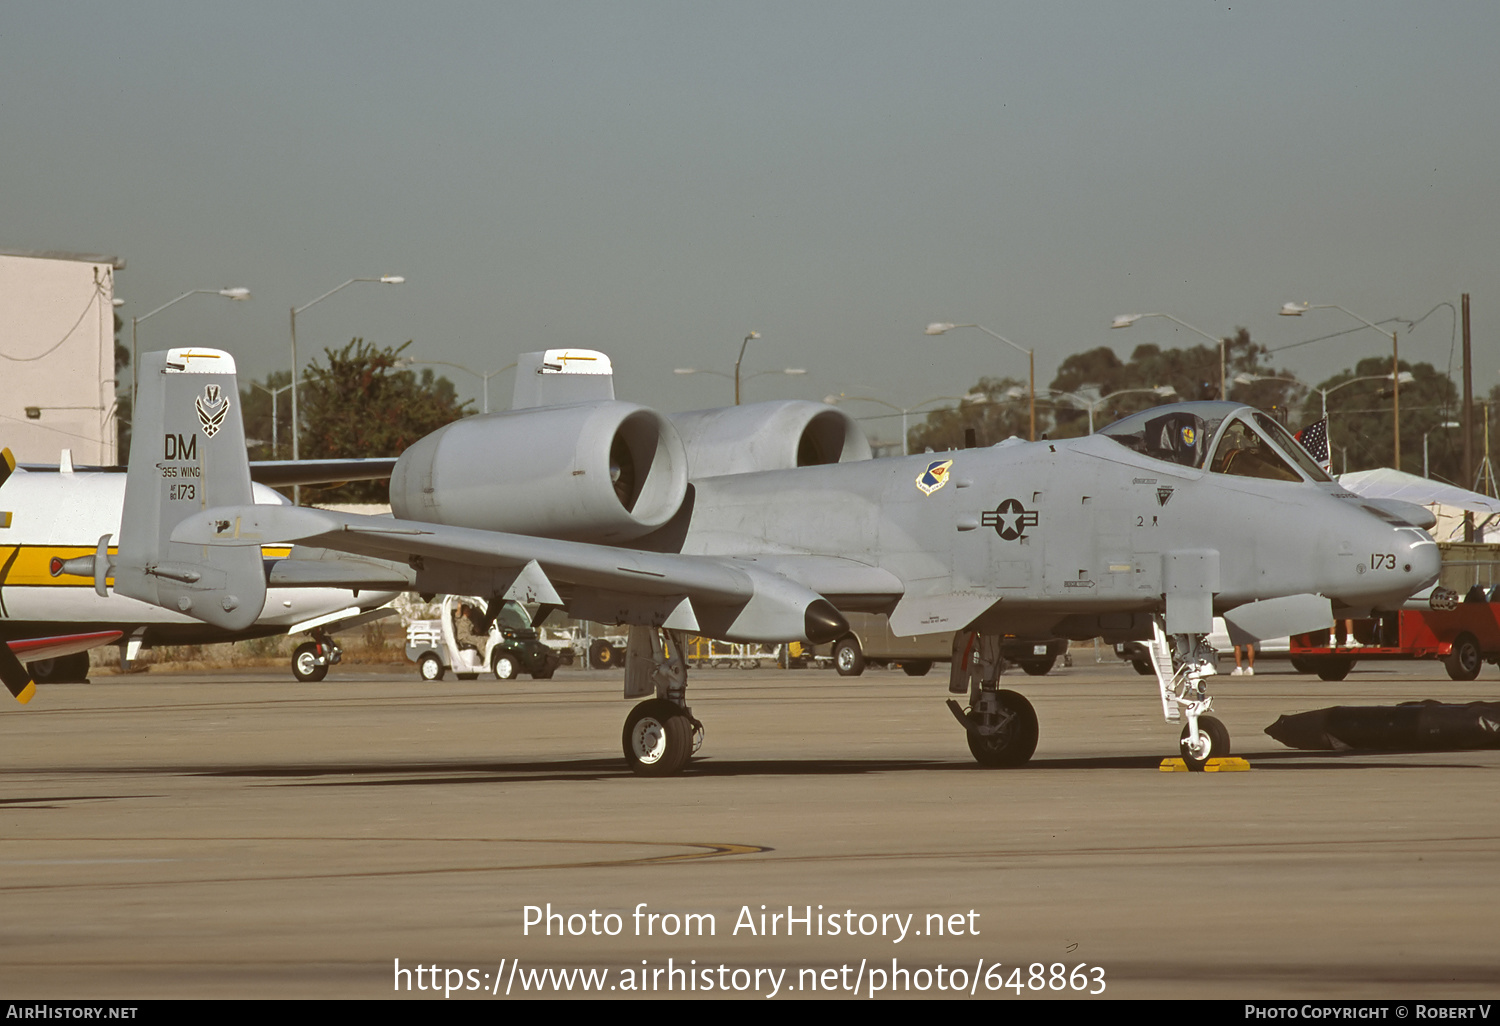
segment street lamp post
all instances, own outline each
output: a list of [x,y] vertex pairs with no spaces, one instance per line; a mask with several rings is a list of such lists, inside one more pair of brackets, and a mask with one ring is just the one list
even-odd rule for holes
[[1121,315],[1114,318],[1110,326],[1112,328],[1126,328],[1143,318],[1152,317],[1162,317],[1199,334],[1217,345],[1219,349],[1220,367],[1219,399],[1227,399],[1226,380],[1226,338],[1217,337],[1170,314],[1158,312],[1155,313]]
[[[1400,470],[1401,460],[1399,410],[1399,385],[1400,381],[1399,356],[1397,333],[1393,328],[1390,333],[1393,350],[1393,357],[1391,378],[1393,382],[1392,398],[1393,402],[1393,464],[1395,469]],[[1337,309],[1377,331],[1385,332],[1380,326],[1337,304],[1317,304],[1288,302],[1283,304],[1279,314],[1283,316],[1299,316],[1308,309]]]
[[489,408],[488,385],[490,379],[516,367],[518,362],[510,363],[494,371],[487,373],[478,372],[469,367],[454,362],[439,360],[411,360],[410,363],[416,365],[441,365],[465,371],[481,379],[482,383],[482,413],[490,412]]
[[1087,407],[1090,434],[1094,433],[1095,429],[1094,415],[1096,408],[1111,399],[1128,394],[1153,394],[1164,399],[1173,398],[1178,396],[1174,386],[1165,385],[1146,388],[1126,389],[1114,392],[1091,401],[1085,396],[1054,389],[1048,389],[1048,393],[1068,397]]
[[1027,355],[1029,363],[1029,391],[1030,397],[1029,420],[1029,440],[1036,441],[1035,395],[1036,391],[1034,367],[1034,350],[1025,348],[979,324],[957,324],[945,322],[936,322],[928,325],[923,334],[931,336],[943,335],[948,331],[960,328],[975,328]]
[[[681,375],[707,374],[735,379],[736,388],[736,398],[735,405],[740,405],[740,387],[739,366],[737,362],[735,374],[709,369],[689,367],[681,368],[674,368],[674,374]],[[745,383],[758,377],[777,374],[789,376],[800,376],[808,373],[805,368],[784,368],[775,370],[761,371],[744,377]]]
[[[388,275],[377,278],[357,278],[349,280],[300,307],[292,307],[290,321],[292,371],[291,386],[292,408],[291,412],[292,424],[292,460],[300,460],[298,394],[299,363],[297,348],[296,321],[298,314],[356,282],[366,282],[386,284],[403,284],[405,280],[403,276]],[[294,487],[294,502],[300,504],[300,485]]]
[[824,402],[833,405],[848,401],[859,401],[872,402],[901,413],[902,419],[902,442],[903,456],[909,455],[908,437],[908,414],[932,402],[945,401],[955,401],[962,403],[980,404],[990,402],[989,397],[981,393],[971,393],[964,396],[942,396],[925,399],[909,407],[901,407],[881,399],[868,396],[829,395],[824,397]]
[[1446,421],[1423,433],[1423,478],[1430,478],[1429,461],[1428,438],[1431,433],[1436,430],[1461,428],[1462,424],[1455,421]]
[[278,394],[292,388],[292,383],[273,389],[252,380],[251,385],[267,393],[272,398],[272,448],[273,458],[279,459],[280,455],[279,448],[279,437]]
[[743,340],[741,349],[736,361],[734,374],[735,388],[735,406],[741,405],[740,374],[740,368],[744,353],[749,341],[761,337],[758,331],[752,330]]
[[131,347],[132,365],[131,394],[133,411],[137,396],[138,384],[138,354],[137,327],[139,323],[191,296],[199,294],[212,294],[238,301],[248,300],[252,297],[249,289],[241,287],[214,290],[192,290],[183,294],[142,316],[132,318],[132,342]]

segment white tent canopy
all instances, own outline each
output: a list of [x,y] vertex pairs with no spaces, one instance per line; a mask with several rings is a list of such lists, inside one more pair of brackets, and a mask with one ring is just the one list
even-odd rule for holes
[[1439,541],[1461,540],[1463,532],[1463,513],[1476,513],[1476,539],[1483,540],[1481,528],[1493,517],[1500,516],[1500,500],[1477,492],[1388,468],[1371,469],[1338,476],[1339,483],[1360,496],[1375,499],[1392,499],[1424,506],[1432,510],[1439,521],[1432,535]]

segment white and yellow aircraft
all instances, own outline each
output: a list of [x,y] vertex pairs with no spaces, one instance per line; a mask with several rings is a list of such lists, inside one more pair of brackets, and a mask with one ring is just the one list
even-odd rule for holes
[[[119,537],[125,485],[124,469],[74,469],[66,449],[57,468],[18,467],[8,449],[0,457],[0,636],[27,666],[0,667],[11,693],[35,680],[40,683],[84,680],[89,666],[87,648],[114,642],[123,643],[126,662],[153,645],[210,643],[307,632],[311,639],[297,648],[291,666],[298,680],[320,680],[341,654],[331,635],[389,614],[381,609],[401,588],[393,581],[378,591],[367,587],[275,588],[268,592],[258,619],[243,631],[228,631],[183,614],[105,590],[106,581],[96,582],[93,575],[94,554],[115,555],[111,541]],[[328,472],[271,464],[274,479],[329,480]],[[257,504],[286,504],[286,498],[259,482],[253,488]],[[288,545],[263,549],[267,562],[288,557]]]

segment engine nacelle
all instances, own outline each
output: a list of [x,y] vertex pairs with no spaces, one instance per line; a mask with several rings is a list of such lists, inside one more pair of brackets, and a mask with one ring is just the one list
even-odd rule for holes
[[574,405],[528,409],[483,415],[454,422],[418,441],[399,458],[390,481],[391,505],[396,517],[455,526],[569,539],[615,542],[637,538],[665,524],[681,507],[687,488],[687,458],[678,434],[662,414],[635,404],[614,400]]
[[860,427],[846,412],[824,403],[802,400],[782,400],[669,415],[687,450],[691,477],[696,478],[839,463],[872,458],[869,442]]

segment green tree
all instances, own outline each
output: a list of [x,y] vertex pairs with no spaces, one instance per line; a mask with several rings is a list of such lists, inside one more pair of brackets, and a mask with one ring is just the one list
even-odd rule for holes
[[[1025,382],[1007,378],[982,378],[969,394],[984,397],[982,401],[965,399],[959,406],[929,412],[923,422],[911,428],[908,434],[908,452],[919,453],[927,449],[942,451],[964,448],[967,431],[974,430],[976,446],[993,445],[1012,436],[1027,438],[1029,433],[1029,416]],[[1037,428],[1039,435],[1047,429],[1039,406]]]
[[[1328,399],[1332,464],[1335,473],[1394,466],[1391,365],[1389,356],[1371,356],[1319,384],[1318,389],[1332,392]],[[1427,363],[1411,364],[1402,362],[1399,370],[1412,372],[1414,380],[1400,386],[1400,408],[1403,449],[1399,469],[1416,474],[1422,473],[1422,435],[1429,432],[1432,477],[1457,483],[1461,475],[1461,438],[1458,431],[1438,429],[1443,422],[1458,419],[1457,391],[1450,380]],[[1303,407],[1303,422],[1308,423],[1321,418],[1323,398],[1317,390],[1307,394]]]
[[[1094,424],[1097,429],[1132,413],[1167,402],[1219,398],[1220,347],[1208,344],[1165,350],[1154,344],[1139,345],[1125,361],[1107,346],[1072,354],[1063,361],[1048,390],[1040,390],[1037,398],[1038,436],[1057,438],[1081,436],[1089,430],[1089,404],[1094,404]],[[961,445],[965,426],[978,428],[979,444],[993,444],[1012,434],[1027,438],[1025,384],[1008,379],[982,379],[976,388],[994,400],[1005,400],[1004,405],[936,411],[909,433],[909,444],[913,453],[928,445],[935,449]],[[1273,413],[1283,420],[1306,391],[1287,371],[1273,368],[1264,347],[1252,342],[1247,329],[1241,328],[1225,340],[1225,372],[1230,398]],[[1168,385],[1175,393],[1168,398],[1151,392]],[[1019,401],[1006,394],[1018,387]],[[1248,377],[1244,384],[1234,382],[1239,374]]]
[[[396,347],[376,348],[357,337],[340,350],[325,349],[326,367],[315,361],[305,372],[299,388],[301,457],[309,459],[396,456],[425,435],[472,412],[467,401],[459,402],[453,383],[426,368],[419,374],[403,367],[400,355],[412,342]],[[386,482],[358,482],[316,489],[314,501],[388,502]]]
[[[1219,398],[1220,358],[1219,346],[1206,343],[1185,348],[1163,349],[1151,343],[1138,346],[1127,361],[1121,361],[1111,348],[1103,347],[1071,355],[1062,362],[1050,388],[1056,393],[1069,393],[1090,400],[1114,396],[1094,408],[1095,428],[1163,402]],[[1236,384],[1235,377],[1291,379],[1291,373],[1268,365],[1266,349],[1253,342],[1246,328],[1240,328],[1224,340],[1224,372],[1229,398],[1284,416],[1305,390],[1291,380],[1255,380]],[[1088,427],[1088,409],[1066,395],[1054,395],[1056,427],[1052,437],[1066,437],[1084,434]],[[1175,399],[1153,395],[1149,391],[1169,385],[1175,392]]]

